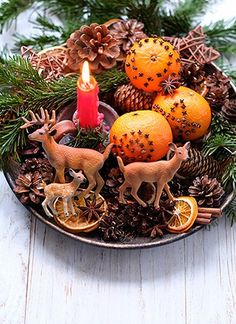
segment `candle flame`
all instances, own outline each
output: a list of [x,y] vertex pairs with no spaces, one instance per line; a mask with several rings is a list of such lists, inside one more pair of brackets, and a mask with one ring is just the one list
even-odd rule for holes
[[81,75],[83,83],[86,84],[90,84],[90,76],[89,65],[88,61],[84,61],[82,68],[82,75]]

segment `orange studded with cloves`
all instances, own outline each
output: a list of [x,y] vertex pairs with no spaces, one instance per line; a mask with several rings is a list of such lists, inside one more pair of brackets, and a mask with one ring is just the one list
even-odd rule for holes
[[199,94],[193,90],[186,87],[182,86],[174,91],[173,95],[168,94],[164,95],[162,94],[158,94],[154,101],[153,110],[159,113],[166,118],[172,129],[173,134],[175,140],[182,141],[196,140],[200,138],[206,134],[211,123],[211,109],[208,102]]
[[155,111],[142,110],[138,110],[134,112],[127,113],[119,117],[111,127],[110,136],[110,142],[114,143],[113,152],[118,155],[123,159],[124,163],[128,163],[138,161],[155,161],[160,159],[165,156],[168,150],[168,145],[172,140],[172,132],[168,123],[164,117]]
[[145,38],[135,43],[128,53],[126,58],[125,67],[126,72],[132,84],[139,89],[149,92],[160,91],[162,82],[169,77],[176,78],[179,74],[181,66],[180,62],[180,58],[178,53],[170,43],[160,38]]

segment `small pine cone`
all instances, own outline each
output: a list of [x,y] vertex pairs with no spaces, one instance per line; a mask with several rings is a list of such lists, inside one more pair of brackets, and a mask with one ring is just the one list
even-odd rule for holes
[[205,72],[202,65],[195,63],[184,63],[186,62],[182,63],[181,78],[183,81],[185,86],[189,87],[192,89],[193,89],[198,92],[201,87],[201,85],[205,79]]
[[191,177],[191,178],[200,177],[206,174],[210,175],[209,176],[209,177],[213,177],[217,176],[218,179],[222,178],[221,177],[222,172],[220,163],[214,159],[210,156],[204,156],[201,151],[195,148],[190,148],[188,152],[189,158],[188,160],[182,162],[180,169],[178,171],[178,175],[188,178]]
[[43,190],[42,182],[42,178],[41,174],[37,171],[33,172],[31,172],[24,174],[20,174],[16,180],[15,182],[16,184],[13,190],[16,193],[20,196],[20,200],[23,204],[27,204],[31,202],[38,204],[42,201],[42,197],[44,197]]
[[228,121],[232,123],[236,123],[236,98],[232,99],[226,99],[224,104],[222,108],[222,114],[224,118],[228,120]]
[[214,177],[213,179],[208,177],[208,175],[205,175],[200,178],[201,177],[197,177],[193,182],[193,185],[190,186],[188,190],[190,195],[191,196],[195,197],[198,202],[199,207],[200,206],[213,207],[219,207],[221,202],[221,199],[224,193],[224,191],[220,183]]
[[217,70],[217,71],[212,74],[208,75],[205,80],[205,84],[208,90],[208,92],[205,97],[205,98],[209,103],[213,109],[219,110],[222,106],[224,103],[227,98],[228,100],[229,94],[230,82],[228,77],[224,76],[222,72]]
[[1,114],[0,119],[0,125],[4,124],[10,120],[14,119],[16,118],[16,114],[15,113],[11,111],[7,111],[6,113]]
[[152,108],[153,100],[154,100],[154,96],[150,94],[136,88],[131,84],[126,84],[119,87],[118,87],[114,95],[114,99],[116,108],[122,113],[138,110],[147,110]]
[[99,25],[96,23],[94,23],[89,26],[85,25],[78,30],[71,34],[70,38],[67,40],[68,54],[68,67],[73,71],[79,71],[83,62],[86,60],[90,63],[90,68],[92,72],[99,73],[104,70],[112,68],[116,64],[116,60],[120,53],[120,49],[115,38],[111,35],[108,29],[105,25]]
[[144,27],[143,23],[139,22],[135,19],[131,19],[127,21],[120,21],[112,25],[111,29],[110,27],[110,32],[115,39],[117,40],[122,52],[126,53],[132,47],[135,42],[147,37],[145,33],[142,31]]
[[20,172],[23,174],[30,172],[33,172],[38,171],[42,177],[42,180],[46,182],[52,182],[54,174],[53,169],[47,158],[34,158],[30,159],[26,159],[22,165],[21,168]]

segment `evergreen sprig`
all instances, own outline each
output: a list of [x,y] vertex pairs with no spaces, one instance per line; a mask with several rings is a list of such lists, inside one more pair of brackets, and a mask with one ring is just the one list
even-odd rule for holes
[[226,207],[225,212],[226,217],[228,217],[230,221],[231,225],[232,226],[236,221],[236,198],[234,198],[234,200]]

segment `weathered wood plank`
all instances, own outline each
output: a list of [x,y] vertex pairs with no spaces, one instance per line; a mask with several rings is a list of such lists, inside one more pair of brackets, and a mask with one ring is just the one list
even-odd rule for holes
[[1,189],[0,194],[0,258],[1,262],[0,273],[0,323],[13,324],[19,324],[24,323],[25,311],[25,303],[27,291],[27,279],[29,258],[30,236],[30,228],[31,224],[29,215],[25,208],[21,205],[19,203],[10,189],[2,173],[0,173],[0,185]]
[[[83,322],[90,323],[101,321],[105,323],[119,323],[123,322],[134,323],[148,323],[161,317],[163,323],[168,320],[183,323],[185,319],[184,253],[184,243],[180,242],[159,249],[138,251],[119,251],[102,249],[84,245],[66,238],[37,222],[35,236],[34,253],[30,271],[31,280],[29,281],[28,292],[26,324],[33,323],[37,318],[37,323],[50,323],[55,320],[59,323]],[[178,313],[170,312],[169,304],[173,304],[178,309]]]
[[235,281],[235,248],[234,242],[235,228],[229,228],[229,224],[225,225],[225,219],[219,219],[219,226],[211,227],[210,231],[206,230],[200,232],[193,236],[185,240],[186,272],[186,313],[187,323],[196,324],[201,320],[205,323],[234,323],[231,318],[235,318],[236,313],[235,304],[235,296],[236,292]]

